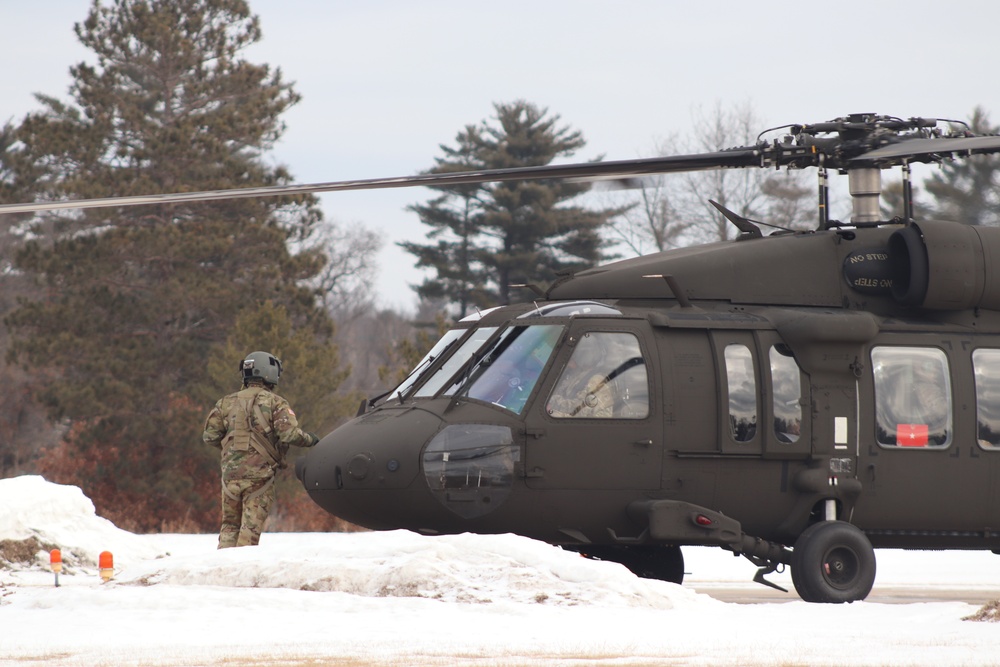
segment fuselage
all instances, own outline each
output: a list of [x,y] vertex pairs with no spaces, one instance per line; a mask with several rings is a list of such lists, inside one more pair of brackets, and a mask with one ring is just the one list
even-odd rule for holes
[[646,509],[660,501],[676,501],[732,518],[746,535],[787,546],[824,512],[858,526],[875,546],[1000,549],[1000,440],[1000,319],[994,309],[988,253],[1000,244],[991,236],[934,242],[951,223],[926,224],[917,242],[891,227],[798,234],[711,245],[631,260],[584,272],[550,289],[547,302],[503,307],[457,324],[396,391],[323,439],[297,471],[310,495],[322,508],[352,522],[375,529],[407,528],[425,533],[512,532],[559,544],[719,543],[719,537],[659,527]]

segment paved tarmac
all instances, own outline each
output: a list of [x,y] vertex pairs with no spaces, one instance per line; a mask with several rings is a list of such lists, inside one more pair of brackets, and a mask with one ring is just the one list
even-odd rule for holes
[[[892,604],[953,601],[982,605],[1000,598],[1000,556],[986,551],[913,551],[889,549],[876,551],[877,571],[874,588],[865,601]],[[790,602],[801,600],[794,590],[788,566],[765,576],[766,580],[788,589],[784,592],[752,581],[758,568],[747,560],[720,549],[707,547],[686,547],[684,587],[726,602],[749,604]]]
[[[958,601],[976,605],[982,605],[1000,598],[1000,591],[989,591],[956,587],[940,587],[926,588],[887,586],[875,586],[865,602],[893,604],[908,604],[926,602]],[[686,587],[725,602],[745,604],[775,603],[801,601],[793,589],[786,593],[759,584],[747,585],[713,585],[700,582]]]

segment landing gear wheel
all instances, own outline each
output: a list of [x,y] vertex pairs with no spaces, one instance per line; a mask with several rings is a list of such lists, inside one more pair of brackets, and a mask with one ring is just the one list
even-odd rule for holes
[[876,562],[873,547],[863,532],[853,525],[842,521],[826,521],[809,526],[796,540],[792,554],[791,573],[794,586],[801,598],[807,602],[840,603],[862,600],[871,592],[876,573]]
[[624,566],[637,576],[650,579],[656,579],[678,584],[683,583],[684,573],[684,560],[682,552],[679,546],[658,546],[642,545],[640,546],[605,546],[573,547],[571,548],[590,558],[616,562]]

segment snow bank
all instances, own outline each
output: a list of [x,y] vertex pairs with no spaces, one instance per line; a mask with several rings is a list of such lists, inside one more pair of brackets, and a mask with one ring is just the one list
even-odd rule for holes
[[466,535],[425,537],[405,530],[379,533],[327,534],[319,547],[312,538],[296,549],[293,536],[286,536],[280,546],[264,544],[252,549],[231,549],[193,556],[178,556],[140,563],[126,569],[115,579],[122,584],[151,585],[159,584],[264,588],[288,588],[307,591],[340,592],[369,597],[418,597],[458,603],[489,603],[501,600],[552,605],[594,604],[603,606],[671,609],[680,604],[714,604],[712,599],[672,584],[638,579],[624,567],[614,563],[593,561],[543,543],[513,535],[484,536]]
[[[132,535],[99,518],[79,489],[51,484],[35,476],[0,480],[0,540],[42,539],[91,562],[102,549],[114,552],[120,569],[108,583],[80,566],[55,585],[46,563],[0,565],[0,664],[46,667],[171,667],[218,664],[343,664],[428,667],[451,665],[530,667],[590,664],[614,666],[665,664],[712,667],[811,665],[827,667],[862,667],[872,665],[963,667],[1000,664],[1000,624],[962,621],[978,607],[954,600],[905,604],[810,605],[789,594],[785,603],[727,604],[674,584],[638,579],[618,564],[586,560],[576,554],[521,537],[467,535],[426,537],[405,531],[341,534],[266,534],[258,547],[217,551],[215,535]],[[921,591],[956,578],[972,577],[987,586],[1000,584],[993,555],[889,551],[894,581]],[[713,550],[693,549],[685,554],[692,581],[720,581],[744,561]],[[261,619],[272,619],[270,629],[261,629]]]
[[34,537],[43,547],[36,556],[37,564],[48,566],[50,548],[59,548],[68,573],[75,566],[96,568],[101,551],[112,551],[117,566],[163,555],[162,551],[133,534],[118,528],[111,522],[96,515],[94,504],[78,487],[51,483],[39,476],[27,475],[0,480],[0,540],[24,541]]
[[196,553],[170,555],[172,536],[136,536],[95,515],[94,505],[79,488],[51,483],[36,475],[0,480],[0,539],[23,540],[33,537],[43,544],[34,565],[48,570],[48,548],[60,548],[69,574],[73,565],[95,568],[101,550],[114,553],[117,585],[151,586],[156,585],[286,589],[343,593],[367,597],[410,597],[461,603],[514,602],[553,605],[592,605],[670,610],[680,604],[715,604],[713,599],[672,584],[638,579],[623,566],[609,562],[593,561],[538,541],[513,535],[465,535],[428,537],[407,531],[348,533],[301,537],[299,546],[295,535],[283,535],[281,540],[265,538],[257,548],[206,550],[204,540]]

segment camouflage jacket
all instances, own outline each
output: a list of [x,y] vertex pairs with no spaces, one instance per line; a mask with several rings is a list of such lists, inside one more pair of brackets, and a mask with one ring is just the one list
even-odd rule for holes
[[226,396],[219,400],[209,414],[204,427],[203,442],[221,450],[222,477],[224,481],[239,479],[264,479],[273,476],[275,470],[284,465],[284,458],[289,446],[309,447],[315,444],[314,438],[299,428],[295,414],[286,400],[259,384],[253,383],[238,392]]
[[614,397],[605,375],[598,373],[590,376],[582,376],[565,388],[561,382],[556,388],[555,393],[551,396],[547,405],[547,410],[551,416],[565,418],[613,418]]

